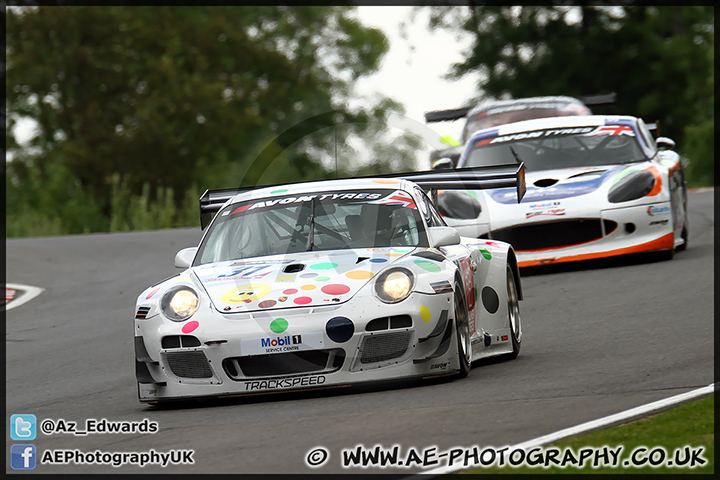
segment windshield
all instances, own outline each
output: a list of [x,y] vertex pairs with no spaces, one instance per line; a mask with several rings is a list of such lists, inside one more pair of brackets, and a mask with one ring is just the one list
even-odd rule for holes
[[486,166],[512,163],[520,161],[524,162],[527,171],[535,171],[564,168],[630,163],[646,160],[642,150],[638,143],[632,128],[618,125],[607,126],[568,128],[541,130],[498,136],[476,140],[462,166]]
[[463,144],[475,132],[483,129],[510,123],[533,119],[562,116],[590,115],[590,109],[578,101],[555,100],[537,101],[516,101],[503,102],[485,109],[470,116],[463,130]]
[[475,132],[483,129],[510,123],[534,119],[558,116],[570,116],[579,115],[579,113],[572,111],[562,111],[557,109],[545,108],[525,108],[525,109],[514,111],[505,111],[496,113],[486,112],[479,114],[467,122],[463,136],[466,138]]
[[425,229],[412,196],[401,190],[356,190],[331,193],[313,192],[295,196],[276,196],[254,199],[230,205],[220,211],[200,246],[195,265],[260,256],[323,250],[401,246],[428,246]]

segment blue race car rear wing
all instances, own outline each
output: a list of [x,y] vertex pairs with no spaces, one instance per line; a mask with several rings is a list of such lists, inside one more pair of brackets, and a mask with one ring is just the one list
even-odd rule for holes
[[[525,177],[525,168],[523,163],[516,163],[492,166],[471,167],[441,171],[426,171],[363,176],[349,178],[389,178],[404,179],[414,183],[426,190],[431,190],[434,202],[437,190],[476,190],[515,187],[517,191],[518,203],[522,200],[526,190]],[[267,187],[272,187],[288,184],[275,184],[210,190],[206,190],[199,199],[200,207],[201,229],[205,229],[210,222],[214,213],[220,210],[225,203],[240,193]]]

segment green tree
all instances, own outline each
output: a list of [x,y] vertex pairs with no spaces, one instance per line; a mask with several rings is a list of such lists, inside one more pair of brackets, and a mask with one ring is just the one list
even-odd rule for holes
[[715,70],[711,51],[714,40],[714,6],[577,6],[474,6],[470,7],[433,7],[429,28],[446,28],[470,35],[472,44],[463,61],[454,64],[448,76],[452,79],[475,74],[480,92],[491,98],[514,98],[543,95],[565,95],[576,96],[599,93],[617,92],[617,102],[611,112],[639,116],[649,121],[660,121],[660,134],[673,138],[682,151],[686,127],[712,119],[712,111],[707,108],[712,102],[713,89],[707,75]]
[[[112,192],[165,201],[169,191],[180,206],[193,185],[211,188],[253,183],[267,166],[256,163],[258,152],[275,141],[283,163],[281,168],[273,168],[273,180],[281,182],[324,177],[325,171],[309,152],[326,151],[332,146],[329,138],[314,136],[290,149],[276,138],[295,124],[303,123],[301,137],[331,125],[348,124],[347,134],[359,134],[366,130],[370,120],[382,120],[395,105],[382,103],[354,110],[347,107],[354,80],[377,69],[389,43],[381,31],[360,25],[347,7],[208,7],[47,6],[6,10],[7,65],[6,78],[8,133],[19,118],[29,117],[38,122],[38,133],[26,149],[18,149],[12,137],[8,145],[14,157],[7,165],[8,206],[33,194],[44,195],[43,184],[56,185],[45,204],[63,202],[63,195],[81,191],[83,199],[94,203],[108,226],[115,209],[128,208],[132,201],[112,200]],[[333,111],[332,117],[318,115]]]

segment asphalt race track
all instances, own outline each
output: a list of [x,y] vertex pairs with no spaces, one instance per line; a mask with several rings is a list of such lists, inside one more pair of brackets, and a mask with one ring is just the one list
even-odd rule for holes
[[[439,452],[458,446],[500,446],[522,442],[555,431],[713,383],[713,289],[714,242],[713,191],[689,194],[690,247],[670,261],[644,256],[622,261],[523,273],[525,300],[520,303],[525,336],[519,359],[476,364],[467,379],[292,394],[267,395],[188,404],[173,408],[157,408],[138,403],[134,374],[133,323],[135,298],[144,288],[178,272],[172,263],[177,250],[198,243],[200,229],[189,229],[7,240],[7,282],[38,286],[46,290],[35,299],[6,313],[6,423],[12,414],[35,414],[39,423],[47,419],[78,423],[78,430],[84,430],[86,419],[136,422],[146,419],[159,423],[158,433],[75,435],[71,433],[41,434],[33,442],[39,455],[48,450],[131,452],[193,450],[194,464],[169,466],[39,465],[33,473],[411,473],[417,469],[342,469],[341,451],[359,445],[424,449],[436,446]],[[331,453],[325,466],[311,470],[304,461],[309,451],[322,445]],[[6,436],[6,473],[10,471],[10,445],[16,443]]]

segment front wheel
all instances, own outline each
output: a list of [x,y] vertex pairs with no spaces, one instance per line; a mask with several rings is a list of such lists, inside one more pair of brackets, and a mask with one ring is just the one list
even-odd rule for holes
[[457,343],[458,359],[460,367],[458,375],[461,379],[468,375],[471,368],[471,348],[468,315],[463,296],[461,286],[457,283],[455,286],[454,301],[456,333]]
[[507,294],[508,316],[508,322],[512,345],[512,352],[505,355],[507,359],[515,359],[518,355],[521,347],[522,335],[522,328],[519,307],[519,299],[512,269],[508,264],[507,269]]

